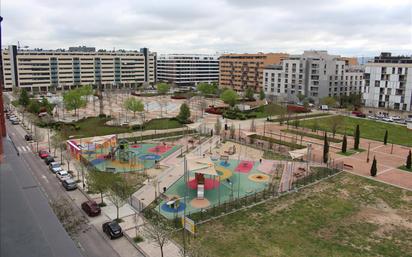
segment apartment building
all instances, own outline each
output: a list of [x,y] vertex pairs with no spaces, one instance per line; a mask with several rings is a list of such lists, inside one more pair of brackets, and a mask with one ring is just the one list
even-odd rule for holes
[[284,99],[285,100],[296,100],[299,93],[316,101],[323,97],[332,96],[348,95],[352,93],[359,93],[361,90],[363,75],[362,67],[358,66],[355,58],[342,57],[338,55],[330,55],[325,51],[305,51],[300,55],[292,55],[282,60],[280,65],[272,66],[274,65],[265,66],[263,73],[264,78],[262,85],[266,95]]
[[175,84],[179,86],[191,86],[196,85],[200,82],[205,82],[209,83],[218,82],[219,78],[219,62],[218,55],[189,54],[164,54],[158,56],[157,63],[157,77],[159,81],[163,81]]
[[391,53],[380,53],[382,54],[365,65],[365,69],[363,91],[363,98],[365,106],[372,107],[388,108],[397,110],[412,111],[412,56],[392,56]]
[[281,53],[259,53],[255,54],[225,54],[220,57],[219,70],[220,71],[219,78],[219,86],[224,87],[231,88],[238,92],[244,92],[246,88],[253,88],[255,92],[260,92],[263,81],[263,71],[265,66],[272,64],[280,64],[281,60],[287,58],[289,54]]
[[32,92],[46,91],[53,89],[68,89],[74,86],[87,84],[109,86],[128,86],[140,84],[147,82],[154,83],[155,79],[156,53],[150,53],[147,48],[145,51],[126,51],[122,50],[116,51],[96,50],[85,47],[70,48],[73,50],[69,51],[63,49],[55,50],[43,50],[39,49],[31,50],[20,50],[15,46],[9,46],[2,54],[3,61],[4,83],[6,91],[16,87],[25,88]]

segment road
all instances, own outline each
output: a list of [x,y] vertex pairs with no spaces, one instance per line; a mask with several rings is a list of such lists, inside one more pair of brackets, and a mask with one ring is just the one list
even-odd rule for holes
[[89,219],[83,212],[75,202],[75,199],[86,199],[79,190],[75,190],[69,192],[65,191],[55,176],[49,171],[47,166],[37,155],[32,153],[30,150],[29,144],[24,140],[24,136],[26,133],[21,126],[13,125],[8,121],[6,121],[7,130],[10,137],[19,151],[19,155],[20,159],[26,168],[31,171],[35,179],[41,187],[48,200],[52,201],[60,199],[68,199],[70,204],[76,215],[83,218],[86,218],[88,222],[82,227],[82,231],[74,239],[75,242],[80,249],[82,254],[86,257],[120,257],[118,253],[114,250],[109,241],[110,241],[103,233],[97,230],[93,223],[95,218]]

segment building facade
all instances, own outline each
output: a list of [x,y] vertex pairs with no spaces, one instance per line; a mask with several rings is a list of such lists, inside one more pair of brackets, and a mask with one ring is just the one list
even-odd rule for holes
[[363,98],[365,106],[372,107],[386,108],[404,111],[412,111],[412,57],[398,56],[392,56],[391,53],[380,53],[382,54],[366,64],[365,69],[363,92]]
[[325,51],[306,51],[301,55],[291,55],[287,58],[283,59],[280,65],[272,66],[273,65],[266,66],[263,72],[264,79],[262,85],[265,95],[280,98],[287,100],[296,100],[299,94],[303,95],[316,101],[324,97],[346,95],[353,93],[360,93],[362,88],[363,71],[361,67],[356,64],[356,58],[351,58],[343,57],[336,55],[330,55]]
[[214,83],[219,81],[219,62],[218,55],[187,54],[165,54],[159,56],[157,60],[157,78],[159,81],[163,81],[175,84],[179,86],[191,86],[196,85],[201,82]]
[[10,90],[13,88],[25,88],[32,92],[47,91],[53,89],[68,89],[74,86],[89,84],[95,85],[100,84],[104,86],[110,85],[123,86],[128,86],[141,84],[146,82],[151,83],[155,82],[156,53],[150,53],[147,49],[147,54],[137,51],[104,51],[106,50],[93,51],[89,48],[71,48],[77,51],[55,50],[19,50],[14,46],[10,46],[2,52],[5,89]]
[[259,53],[255,54],[225,54],[220,57],[219,70],[220,71],[219,78],[219,85],[222,87],[231,88],[238,92],[244,92],[248,88],[252,88],[256,92],[260,92],[263,81],[263,70],[266,65],[275,64],[280,64],[282,60],[288,56],[288,54],[280,53]]

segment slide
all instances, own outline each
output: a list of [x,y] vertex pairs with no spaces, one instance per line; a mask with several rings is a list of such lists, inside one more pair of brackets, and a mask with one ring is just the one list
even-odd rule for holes
[[204,185],[202,184],[198,184],[197,191],[197,198],[200,199],[204,199]]

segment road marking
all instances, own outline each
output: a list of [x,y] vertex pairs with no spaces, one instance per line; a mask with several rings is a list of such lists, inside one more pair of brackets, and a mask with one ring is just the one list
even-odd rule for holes
[[48,184],[49,182],[46,176],[44,175],[42,175],[42,177]]

